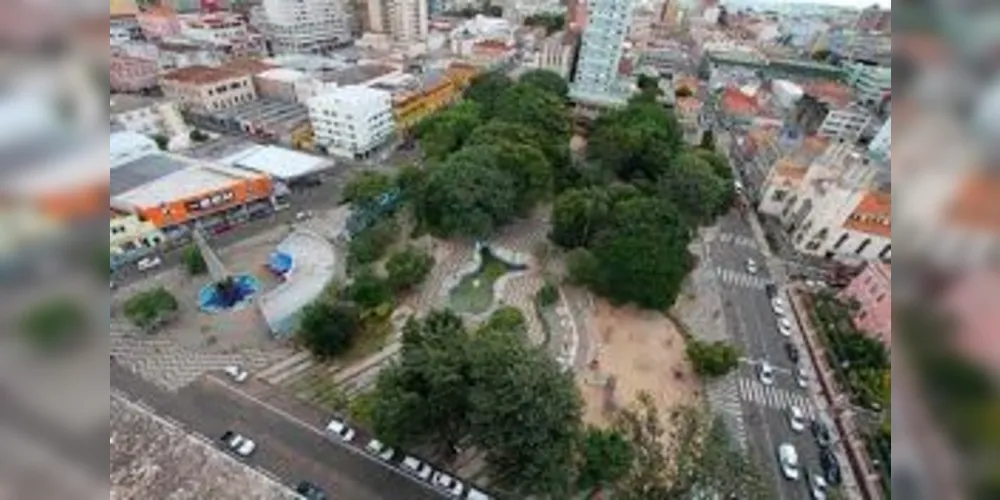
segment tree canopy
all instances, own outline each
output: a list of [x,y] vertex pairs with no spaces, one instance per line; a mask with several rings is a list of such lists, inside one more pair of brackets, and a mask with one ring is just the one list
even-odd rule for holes
[[456,236],[480,238],[487,236],[511,219],[517,211],[518,196],[513,178],[499,168],[496,158],[484,155],[485,151],[477,148],[463,151],[450,157],[447,161],[430,169],[418,210],[430,230],[439,236],[448,237]]
[[462,147],[471,134],[482,121],[485,113],[475,100],[468,100],[434,114],[416,125],[415,132],[420,142],[421,149],[426,157],[430,159],[440,160]]
[[716,342],[708,343],[699,341],[695,339],[688,339],[685,343],[686,353],[696,373],[705,377],[720,377],[729,373],[738,366],[740,354],[739,349],[725,342]]
[[556,95],[566,98],[569,92],[569,86],[565,79],[558,74],[550,70],[542,69],[534,69],[526,72],[519,77],[518,83],[532,85]]
[[678,207],[683,207],[686,216],[691,218],[692,225],[711,222],[716,217],[724,214],[731,207],[735,197],[733,185],[729,180],[716,174],[712,165],[701,156],[687,151],[675,159],[671,168],[666,171],[660,181],[661,193]]
[[344,352],[349,347],[360,328],[360,319],[358,309],[350,305],[324,300],[318,300],[302,309],[298,332],[298,340],[315,356],[322,359],[328,359]]
[[125,302],[123,308],[124,315],[137,327],[147,332],[154,330],[170,319],[179,310],[179,304],[175,297],[163,287],[158,287],[153,289],[137,293]]
[[530,82],[517,83],[503,92],[496,99],[493,117],[502,121],[526,127],[531,127],[543,132],[552,141],[568,141],[571,133],[571,122],[569,112],[563,99],[557,94]]
[[518,497],[553,494],[566,495],[572,487],[574,447],[580,424],[581,402],[573,382],[547,354],[506,331],[490,328],[470,332],[452,312],[434,312],[422,321],[413,320],[404,328],[403,347],[399,361],[381,372],[376,386],[380,397],[373,405],[372,418],[377,436],[389,442],[404,447],[431,446],[443,457],[453,458],[456,446],[470,444],[482,450],[494,488]]
[[545,12],[541,12],[526,17],[523,22],[524,25],[530,27],[542,27],[546,29],[546,34],[549,35],[561,30],[565,27],[566,16],[561,13]]
[[619,179],[626,181],[641,179],[654,181],[668,169],[674,156],[680,150],[682,139],[680,128],[675,118],[655,102],[634,101],[624,108],[606,113],[596,120],[588,142],[587,153],[590,158],[606,169],[615,173]]
[[426,252],[411,246],[391,256],[386,264],[387,280],[388,285],[396,292],[404,292],[421,283],[434,266],[434,258]]
[[379,172],[364,171],[352,177],[343,190],[342,199],[342,203],[351,203],[360,206],[364,206],[372,204],[382,195],[395,187],[395,182],[393,178],[387,174]]
[[466,100],[475,103],[481,108],[483,117],[492,119],[495,115],[498,96],[502,95],[508,89],[513,85],[513,81],[503,73],[498,71],[490,71],[476,76],[471,81],[464,94]]
[[181,255],[181,259],[184,267],[189,276],[194,276],[202,275],[208,272],[208,267],[199,247],[193,243],[185,247]]
[[353,281],[346,290],[346,296],[356,304],[365,310],[373,310],[384,304],[391,303],[393,296],[389,283],[384,279],[379,276],[370,268],[365,268],[357,273]]
[[579,490],[586,491],[606,485],[614,485],[628,473],[632,467],[635,455],[632,445],[619,430],[588,427],[582,436],[579,448],[579,457],[577,482]]
[[90,326],[87,314],[78,302],[68,297],[55,297],[43,301],[28,309],[21,318],[20,325],[21,332],[26,340],[35,348],[42,352],[57,352],[71,347],[84,338],[85,334]]

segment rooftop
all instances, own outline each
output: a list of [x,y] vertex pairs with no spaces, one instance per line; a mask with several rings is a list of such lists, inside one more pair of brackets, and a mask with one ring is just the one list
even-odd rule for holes
[[259,99],[211,113],[213,116],[243,122],[253,122],[266,127],[285,127],[289,128],[299,125],[304,121],[308,121],[308,108],[301,104],[271,99]]
[[278,179],[291,179],[303,176],[333,167],[335,163],[328,158],[311,155],[289,149],[273,146],[256,145],[220,160],[220,163],[234,167],[243,168],[259,173],[267,174]]
[[682,113],[688,114],[697,112],[701,109],[703,105],[701,101],[694,97],[682,97],[675,100],[675,108]]
[[183,170],[191,165],[187,162],[178,160],[174,157],[162,154],[150,154],[134,160],[117,167],[112,168],[110,176],[111,186],[110,190],[112,197],[121,194],[168,175]]
[[187,83],[200,84],[210,83],[257,74],[273,68],[274,66],[255,59],[237,59],[217,67],[198,65],[177,69],[169,72],[161,77],[165,80],[179,81]]
[[865,194],[845,223],[844,228],[888,238],[891,237],[891,194],[873,191]]
[[834,107],[839,108],[843,108],[848,106],[853,102],[854,94],[851,88],[843,84],[827,80],[809,82],[803,85],[802,84],[803,92],[814,97],[819,101],[829,104]]
[[968,229],[985,231],[995,235],[1000,234],[1000,175],[982,172],[967,175],[959,187],[948,211],[947,215],[950,223]]
[[760,109],[756,99],[733,87],[727,87],[723,92],[721,99],[721,107],[726,113],[734,115],[755,115]]
[[111,114],[113,115],[149,107],[160,103],[160,100],[154,98],[129,94],[112,94],[110,98]]
[[323,70],[315,76],[326,82],[332,82],[342,86],[360,85],[380,77],[391,73],[397,71],[396,67],[380,64],[360,64],[336,70]]

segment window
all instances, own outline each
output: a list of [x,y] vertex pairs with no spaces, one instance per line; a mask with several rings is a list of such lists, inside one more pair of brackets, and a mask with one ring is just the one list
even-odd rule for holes
[[862,254],[865,249],[871,244],[871,240],[870,238],[866,238],[857,248],[854,253],[858,255]]
[[849,233],[843,233],[837,241],[833,247],[833,250],[836,250],[840,248],[847,241],[849,237]]
[[880,294],[876,299],[876,302],[877,304],[882,302],[886,297],[886,294],[882,293],[884,294]]

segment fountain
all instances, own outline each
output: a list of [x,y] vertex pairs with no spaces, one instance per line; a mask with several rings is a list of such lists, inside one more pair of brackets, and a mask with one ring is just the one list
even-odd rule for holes
[[250,304],[261,288],[259,280],[250,274],[231,275],[225,268],[217,254],[213,251],[199,230],[194,230],[193,238],[207,264],[212,280],[213,281],[201,288],[198,295],[199,307],[204,312],[213,314],[225,311],[238,310]]
[[452,308],[461,313],[479,314],[488,311],[494,303],[494,285],[500,278],[509,273],[525,270],[528,266],[510,263],[497,257],[487,246],[478,245],[478,258],[479,265],[472,271],[461,279],[457,285],[449,291],[449,302]]

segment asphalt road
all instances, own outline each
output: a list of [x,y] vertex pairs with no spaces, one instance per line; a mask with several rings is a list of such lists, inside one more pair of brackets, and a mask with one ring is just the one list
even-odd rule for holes
[[[442,494],[351,446],[337,442],[324,435],[325,419],[314,414],[301,415],[230,386],[224,380],[208,375],[175,393],[165,391],[112,362],[110,380],[112,388],[132,401],[144,403],[158,414],[178,422],[186,430],[200,435],[215,443],[225,431],[231,430],[251,438],[257,443],[257,449],[251,457],[244,459],[249,465],[262,469],[292,487],[302,480],[308,480],[322,487],[331,497],[355,500],[393,500],[400,499],[427,500],[444,498]],[[359,435],[355,441],[366,444],[366,439]]]

